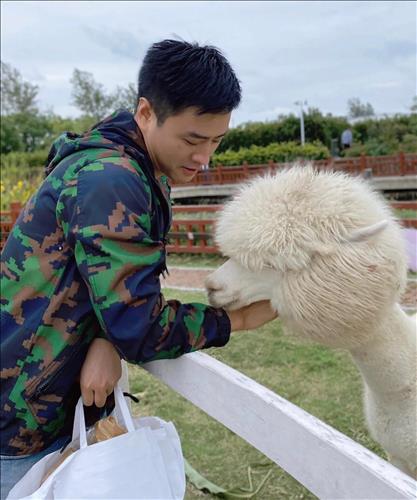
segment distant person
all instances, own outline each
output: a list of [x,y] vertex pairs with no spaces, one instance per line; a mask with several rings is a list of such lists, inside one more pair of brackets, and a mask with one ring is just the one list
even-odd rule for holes
[[344,150],[349,148],[352,146],[353,138],[352,132],[350,128],[348,128],[343,131],[341,135],[341,139],[342,149]]
[[102,409],[121,375],[121,358],[138,364],[153,360],[172,358],[200,349],[225,346],[232,331],[256,328],[277,316],[267,301],[262,301],[232,312],[196,303],[183,304],[176,300],[166,301],[161,292],[160,275],[166,268],[166,242],[171,223],[170,182],[190,182],[210,159],[228,129],[232,111],[241,101],[241,88],[233,70],[218,48],[165,39],[150,46],[139,72],[137,106],[134,115],[126,110],[116,111],[82,135],[67,133],[57,139],[49,154],[45,180],[21,213],[2,253],[1,370],[0,428],[1,432],[1,498],[5,498],[13,485],[44,455],[62,447],[72,432],[75,405],[81,393],[85,405]]

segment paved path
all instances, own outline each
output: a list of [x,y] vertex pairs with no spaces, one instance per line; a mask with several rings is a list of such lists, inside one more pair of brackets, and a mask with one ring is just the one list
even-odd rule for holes
[[162,286],[165,287],[180,289],[190,289],[204,291],[204,280],[213,269],[207,268],[174,267],[169,267],[169,274],[166,278],[161,280]]

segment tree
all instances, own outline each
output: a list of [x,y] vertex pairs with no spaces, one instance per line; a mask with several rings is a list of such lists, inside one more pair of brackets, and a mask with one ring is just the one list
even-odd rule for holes
[[116,90],[113,95],[114,102],[113,105],[114,108],[126,108],[133,112],[136,107],[137,101],[137,91],[135,86],[133,83],[129,83],[127,87],[117,86]]
[[1,61],[1,115],[34,113],[38,112],[36,101],[38,90],[38,86],[32,84],[24,81],[19,71],[12,67],[11,65]]
[[410,109],[411,113],[416,114],[417,112],[417,96],[416,94],[413,98],[412,105],[411,103]]
[[40,113],[36,102],[38,91],[38,86],[25,81],[19,72],[9,64],[1,61],[1,107],[2,121],[1,126],[0,149],[2,154],[6,154],[12,151],[23,151],[30,152],[41,148],[45,148],[50,137],[51,129],[47,117]]
[[12,151],[17,151],[32,152],[36,150],[42,149],[47,147],[52,137],[52,129],[51,124],[47,117],[38,113],[13,113],[15,114],[3,116],[1,126],[1,140],[0,149],[2,154],[6,154]]
[[100,120],[116,108],[123,107],[133,110],[136,105],[136,90],[132,82],[126,87],[117,86],[115,92],[111,93],[106,92],[104,86],[96,81],[91,73],[75,69],[71,81],[73,88],[72,95],[74,104],[88,116],[94,117],[95,120]]
[[15,122],[12,116],[3,116],[1,121],[0,134],[0,151],[2,155],[14,151],[23,151],[23,146],[21,140],[20,135],[17,130]]
[[352,98],[348,100],[348,116],[353,119],[355,118],[370,117],[375,115],[374,109],[370,103],[362,103],[359,98]]
[[96,82],[92,74],[88,72],[74,69],[73,75],[70,81],[73,86],[72,96],[73,98],[73,104],[86,114],[95,118],[95,120],[100,120],[108,113],[112,106],[113,98],[107,95],[102,84]]

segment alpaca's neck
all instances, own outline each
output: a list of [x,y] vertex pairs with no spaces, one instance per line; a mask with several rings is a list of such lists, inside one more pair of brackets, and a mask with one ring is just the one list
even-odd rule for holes
[[375,334],[371,342],[351,350],[351,354],[363,377],[366,384],[371,391],[382,396],[397,394],[401,399],[401,393],[415,388],[417,354],[416,349],[416,322],[404,313],[397,303],[387,314],[379,330]]

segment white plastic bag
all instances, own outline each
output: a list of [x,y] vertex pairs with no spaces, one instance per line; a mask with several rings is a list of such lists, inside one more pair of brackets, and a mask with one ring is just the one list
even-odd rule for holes
[[48,469],[55,463],[59,456],[59,450],[46,456],[34,465],[9,493],[8,499],[37,499],[42,500],[70,498],[83,499],[173,499],[183,499],[185,494],[185,483],[184,462],[179,437],[173,424],[154,417],[132,419],[121,389],[118,385],[115,389],[115,418],[128,429],[128,433],[88,446],[82,401],[81,397],[75,410],[73,442],[79,441],[79,449],[72,454],[41,484],[41,480]]

